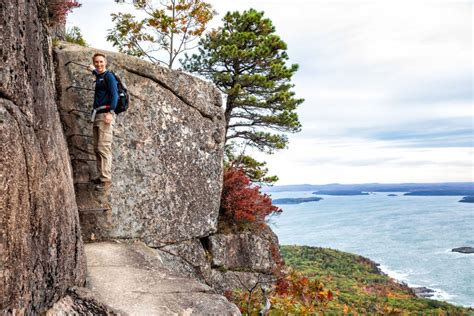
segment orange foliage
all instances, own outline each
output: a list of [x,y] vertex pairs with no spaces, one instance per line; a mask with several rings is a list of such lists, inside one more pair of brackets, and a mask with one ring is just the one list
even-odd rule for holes
[[298,302],[309,308],[324,304],[333,299],[333,295],[331,291],[325,289],[323,284],[318,280],[312,280],[295,271],[291,271],[285,278],[279,280],[276,286],[276,294],[274,299],[278,300],[279,297],[290,297],[295,303]]
[[[268,298],[271,304],[270,315],[314,315],[327,309],[327,305],[333,298],[333,293],[325,287],[319,280],[313,280],[305,277],[302,273],[289,269],[283,277],[276,282],[268,293]],[[253,315],[258,313],[263,307],[263,298],[260,291],[248,291],[240,289],[226,295],[231,300],[236,304],[244,315]]]

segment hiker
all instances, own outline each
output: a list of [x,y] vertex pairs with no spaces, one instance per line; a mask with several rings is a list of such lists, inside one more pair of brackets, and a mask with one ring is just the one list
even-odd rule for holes
[[91,180],[96,184],[95,189],[98,191],[108,190],[111,185],[112,147],[113,128],[115,123],[115,111],[119,97],[118,94],[117,81],[114,75],[106,69],[107,63],[106,56],[101,53],[95,53],[92,58],[93,64],[88,67],[96,77],[96,81],[93,108],[93,141],[98,173],[98,178]]

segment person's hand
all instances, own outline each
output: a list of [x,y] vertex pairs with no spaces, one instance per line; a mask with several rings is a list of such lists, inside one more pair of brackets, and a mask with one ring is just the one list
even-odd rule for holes
[[89,65],[88,68],[90,71],[94,71],[95,69],[96,68],[92,65]]
[[115,115],[109,112],[107,114],[106,112],[105,118],[104,120],[106,124],[110,124],[113,120],[113,117]]

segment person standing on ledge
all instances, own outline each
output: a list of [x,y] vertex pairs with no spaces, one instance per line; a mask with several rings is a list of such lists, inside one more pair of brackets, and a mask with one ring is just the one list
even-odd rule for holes
[[98,173],[98,178],[91,180],[96,184],[95,189],[98,191],[104,191],[109,189],[111,185],[112,147],[113,129],[115,122],[115,109],[119,100],[117,81],[114,75],[106,69],[107,63],[105,55],[100,53],[95,53],[92,58],[93,64],[88,67],[96,77],[96,81],[94,98],[92,119],[93,123],[93,141]]

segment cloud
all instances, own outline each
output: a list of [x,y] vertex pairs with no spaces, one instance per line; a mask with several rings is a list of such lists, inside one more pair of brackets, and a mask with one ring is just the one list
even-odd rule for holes
[[471,148],[474,144],[474,126],[471,118],[467,117],[459,117],[457,118],[426,120],[419,120],[414,122],[381,127],[357,129],[350,129],[346,132],[353,135],[357,135],[360,137],[364,137],[369,140],[395,141],[398,147],[466,147]]
[[[210,0],[220,14],[212,23],[212,27],[217,27],[225,12],[252,8],[265,11],[265,16],[271,18],[280,37],[288,43],[289,63],[298,63],[300,67],[294,78],[296,96],[306,99],[298,110],[303,129],[300,134],[289,135],[290,148],[270,156],[254,153],[260,160],[267,160],[271,173],[279,175],[282,184],[299,183],[322,183],[474,181],[473,124],[473,78],[472,1],[388,1],[378,0],[337,2],[321,0],[252,0],[226,1]],[[71,15],[71,23],[80,26],[88,43],[95,47],[111,49],[111,45],[105,41],[106,30],[112,27],[109,13],[120,10],[128,11],[127,6],[115,5],[112,0],[82,0],[83,6]]]
[[369,140],[362,138],[339,138],[331,139],[293,139],[289,150],[279,152],[271,156],[266,156],[254,153],[259,159],[266,160],[271,171],[277,174],[280,179],[279,184],[289,184],[308,183],[321,184],[334,182],[349,183],[388,182],[440,182],[444,179],[448,181],[474,181],[472,173],[474,166],[474,154],[472,148],[464,147],[452,147],[448,149],[444,147],[409,147],[406,142],[400,141]]

